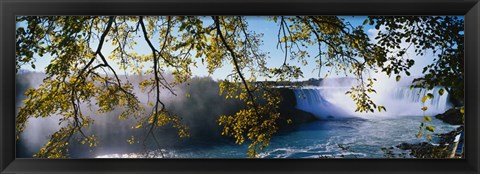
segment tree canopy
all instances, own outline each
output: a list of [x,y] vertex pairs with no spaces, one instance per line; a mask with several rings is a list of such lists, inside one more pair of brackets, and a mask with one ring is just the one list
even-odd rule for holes
[[[375,103],[369,95],[376,92],[372,85],[378,80],[370,76],[370,71],[395,76],[398,81],[403,73],[410,76],[409,70],[416,62],[405,53],[412,46],[418,56],[432,50],[436,56],[433,63],[423,69],[424,77],[415,78],[413,87],[430,88],[441,86],[457,101],[456,106],[463,106],[464,51],[463,19],[453,16],[370,16],[359,26],[354,26],[339,16],[278,16],[268,17],[269,22],[278,23],[278,48],[284,52],[284,63],[278,67],[267,67],[268,50],[261,50],[262,34],[250,29],[245,16],[211,16],[207,17],[193,16],[18,16],[17,20],[16,37],[16,54],[17,72],[23,65],[35,68],[36,60],[49,55],[52,59],[45,69],[46,77],[40,87],[27,89],[26,98],[16,117],[17,139],[26,126],[28,119],[34,117],[48,117],[55,114],[60,115],[62,128],[50,136],[50,141],[34,156],[48,158],[67,158],[69,142],[76,140],[91,147],[96,146],[96,136],[85,134],[83,130],[93,123],[93,115],[85,115],[80,108],[80,104],[97,105],[99,114],[110,112],[117,108],[122,108],[119,119],[136,118],[137,124],[133,127],[145,130],[144,140],[149,139],[157,140],[154,129],[163,126],[170,125],[178,129],[178,137],[189,137],[188,128],[181,120],[181,115],[175,115],[167,110],[160,94],[164,89],[175,95],[174,86],[187,82],[193,76],[192,69],[198,60],[205,63],[209,74],[226,65],[233,65],[232,73],[226,74],[220,85],[220,92],[227,97],[245,102],[245,106],[234,115],[221,115],[218,122],[223,128],[222,135],[234,137],[236,144],[249,143],[248,156],[253,157],[269,144],[271,138],[278,130],[276,122],[279,117],[278,105],[282,99],[272,88],[275,82],[265,80],[261,84],[259,79],[272,78],[278,82],[297,79],[303,75],[302,67],[293,65],[290,61],[298,61],[303,65],[316,64],[319,72],[326,67],[337,73],[354,75],[359,81],[358,85],[352,87],[347,93],[357,105],[357,112],[380,112],[389,109]],[[116,69],[111,66],[117,62],[121,70],[150,77],[137,84],[133,84],[120,77]],[[139,104],[139,99],[132,91],[135,85],[156,98],[150,103],[151,108],[146,108]],[[371,40],[364,29],[368,24],[379,30],[375,40]],[[136,49],[139,41],[148,47],[149,53],[139,53]],[[113,51],[108,55],[104,54],[104,47],[107,43],[112,45]],[[317,47],[318,51],[313,53],[306,50],[310,47]],[[166,79],[167,74],[174,75],[173,81]]]

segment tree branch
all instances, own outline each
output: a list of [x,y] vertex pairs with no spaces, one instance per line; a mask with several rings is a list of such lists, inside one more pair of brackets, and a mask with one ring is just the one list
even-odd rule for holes
[[220,38],[222,42],[226,48],[229,52],[233,60],[235,68],[240,77],[245,88],[251,101],[258,116],[260,116],[257,110],[257,107],[255,103],[255,99],[252,92],[249,87],[248,84],[245,79],[238,64],[238,61],[236,55],[234,51],[229,45],[225,39],[221,31],[219,19],[219,17],[212,16],[213,19],[215,23],[216,31],[217,29],[217,34]]

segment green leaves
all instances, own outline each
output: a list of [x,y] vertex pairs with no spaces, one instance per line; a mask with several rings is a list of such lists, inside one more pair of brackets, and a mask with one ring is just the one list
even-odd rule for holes
[[410,76],[410,72],[409,71],[405,71],[406,75],[409,76]]
[[425,106],[424,106],[420,109],[423,111],[425,111],[429,108]]
[[421,103],[425,103],[428,98],[428,96],[423,96],[421,101],[423,102]]
[[434,127],[430,125],[428,126],[426,126],[425,129],[431,132],[434,132]]
[[369,23],[369,20],[367,19],[363,21],[365,22],[362,23],[362,25],[365,25]]
[[[237,98],[247,103],[246,107],[233,115],[223,115],[218,119],[219,125],[223,127],[222,133],[220,134],[227,136],[232,136],[235,140],[235,144],[242,144],[249,141],[248,151],[247,154],[252,158],[256,157],[259,151],[260,151],[268,145],[273,134],[277,132],[278,128],[276,124],[279,114],[277,110],[281,99],[278,91],[260,86],[256,86],[262,84],[249,83],[249,87],[253,85],[254,89],[260,88],[262,90],[254,90],[255,96],[262,96],[260,97],[256,97],[252,100],[247,97],[247,91],[240,85],[233,86],[227,85],[229,83],[223,83],[225,84],[220,86],[228,86],[238,93],[239,96],[246,96],[244,97]],[[288,124],[292,123],[292,120],[287,120]]]
[[423,119],[424,122],[427,121],[429,122],[432,121],[431,117],[429,116],[424,116]]
[[444,93],[444,89],[443,88],[438,91],[439,95],[443,95]]
[[396,79],[397,82],[400,81],[401,77],[402,76],[398,75],[397,74]]
[[380,113],[382,110],[386,112],[386,108],[383,106],[378,106],[377,108]]
[[434,98],[434,95],[430,93],[427,93],[427,97],[430,99]]
[[[260,49],[263,34],[249,30],[245,17],[233,16],[214,17],[215,23],[207,22],[197,16],[104,17],[100,16],[20,16],[15,19],[21,24],[16,30],[16,55],[17,71],[24,65],[36,68],[35,63],[37,56],[51,55],[52,60],[45,70],[47,77],[42,85],[35,89],[29,89],[26,94],[25,106],[20,108],[16,123],[17,137],[25,128],[26,121],[32,117],[47,117],[54,114],[60,114],[66,122],[82,116],[80,127],[86,127],[91,124],[87,116],[83,116],[75,106],[95,98],[100,112],[111,112],[118,107],[125,108],[118,116],[122,119],[148,115],[138,120],[158,127],[171,123],[178,129],[181,136],[187,136],[187,129],[180,121],[179,117],[162,112],[143,113],[138,100],[132,91],[134,86],[140,86],[141,90],[149,92],[159,88],[170,90],[176,85],[186,82],[191,78],[198,59],[205,63],[208,73],[212,74],[218,69],[232,65],[236,67],[220,84],[220,93],[229,99],[240,100],[245,103],[245,108],[231,115],[220,117],[219,123],[223,128],[222,134],[233,137],[238,144],[249,142],[248,156],[255,157],[258,152],[268,145],[272,136],[277,130],[276,121],[278,117],[277,107],[281,99],[268,91],[273,85],[264,85],[257,83],[257,79],[295,80],[304,76],[302,67],[293,66],[294,62],[306,66],[314,62],[320,74],[323,66],[332,67],[329,73],[351,75],[355,76],[361,83],[351,88],[347,93],[356,104],[356,112],[386,111],[385,107],[376,104],[369,95],[376,92],[373,86],[375,80],[365,76],[369,69],[379,69],[400,82],[402,72],[410,76],[409,69],[414,65],[415,61],[407,57],[407,48],[403,48],[401,44],[404,40],[411,43],[417,55],[423,54],[427,49],[442,50],[435,61],[423,69],[425,76],[415,79],[413,87],[432,88],[438,86],[445,86],[437,92],[442,96],[446,89],[451,96],[463,102],[463,49],[463,20],[446,17],[423,16],[417,17],[369,16],[361,25],[375,25],[375,29],[386,28],[378,33],[378,43],[372,43],[362,27],[351,26],[340,18],[335,16],[279,16],[271,17],[272,21],[280,24],[277,44],[284,53],[282,66],[267,67],[268,53]],[[40,157],[63,157],[67,154],[64,148],[69,140],[67,135],[78,132],[79,127],[64,127],[50,139],[41,152]],[[111,62],[120,62],[121,69],[137,74],[142,74],[149,77],[138,84],[131,84],[117,77],[115,70],[110,66]],[[137,38],[144,38],[153,51],[142,55],[134,48],[138,43]],[[93,43],[103,44],[102,36],[112,44],[113,51],[109,54]],[[164,76],[164,70],[168,70],[175,78],[167,80]],[[434,96],[429,93],[421,98],[423,104]],[[433,132],[433,127],[425,126],[422,121],[421,128]],[[159,99],[151,103],[151,107],[162,105]],[[94,138],[87,138],[85,143],[95,145]],[[318,47],[318,51],[311,55],[311,46]],[[147,26],[140,25],[140,19],[145,20]],[[155,67],[144,67],[144,65],[154,63]],[[430,117],[424,117],[424,122],[432,121]],[[242,77],[244,72],[250,72],[249,76]],[[220,35],[226,36],[224,41],[220,40]],[[421,107],[425,112],[428,107]]]
[[423,102],[421,103],[425,103],[427,101],[425,100],[432,99],[434,97],[433,94],[429,93],[426,94],[428,95],[423,96],[421,101]]

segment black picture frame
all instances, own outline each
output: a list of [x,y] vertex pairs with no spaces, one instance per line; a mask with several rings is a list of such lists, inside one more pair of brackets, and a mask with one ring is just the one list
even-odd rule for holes
[[[480,154],[479,109],[480,47],[480,5],[479,0],[154,0],[7,0],[0,0],[1,25],[0,41],[0,173],[125,173],[394,173],[398,173],[475,174],[480,172]],[[465,15],[465,76],[466,134],[465,159],[450,159],[432,160],[410,159],[301,159],[138,159],[15,159],[15,152],[15,46],[15,15]]]

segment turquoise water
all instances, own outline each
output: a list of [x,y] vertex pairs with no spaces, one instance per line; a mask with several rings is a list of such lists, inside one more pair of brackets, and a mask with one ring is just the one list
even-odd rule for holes
[[[415,143],[429,141],[424,137],[418,138],[415,136],[423,117],[399,117],[397,118],[350,119],[343,120],[319,121],[299,125],[292,130],[278,133],[273,138],[269,146],[260,153],[258,157],[265,158],[319,158],[323,157],[346,158],[384,158],[384,153],[381,148],[387,148],[396,146],[402,143]],[[166,158],[246,158],[247,145],[223,144],[213,144],[206,142],[205,143],[210,145],[195,144],[187,146],[170,149],[163,149],[162,152]],[[435,126],[435,134],[446,133],[454,130],[457,126],[448,125],[435,118],[427,124]],[[139,153],[131,153],[129,154],[105,154],[97,156],[97,158],[141,158],[146,157]],[[410,158],[409,151],[404,151],[396,148],[390,149],[396,153],[403,154],[405,158]],[[161,157],[159,150],[150,152],[148,157]],[[433,136],[431,142],[435,144],[439,140],[437,136]]]

